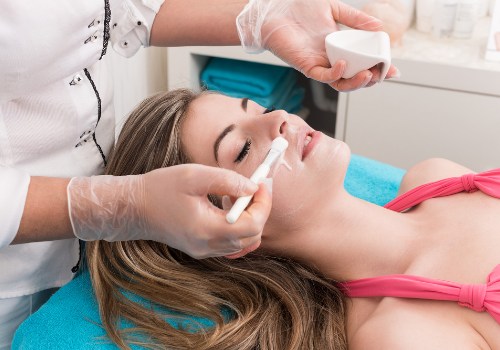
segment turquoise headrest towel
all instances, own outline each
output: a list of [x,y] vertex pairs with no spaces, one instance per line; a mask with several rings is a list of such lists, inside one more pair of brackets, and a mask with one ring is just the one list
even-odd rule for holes
[[[38,350],[43,349],[59,350],[118,349],[115,345],[108,342],[102,337],[106,334],[101,327],[97,303],[92,288],[88,272],[85,271],[53,295],[51,299],[21,325],[15,336],[12,349]],[[396,196],[404,170],[365,158],[353,155],[346,175],[345,187],[351,194],[382,206]],[[212,324],[210,320],[192,317],[181,321],[182,325],[196,327],[204,325],[208,327]],[[180,322],[178,318],[166,319],[174,326],[178,326]],[[128,323],[122,322],[121,327],[130,327]],[[130,346],[134,349],[143,349],[138,346]]]

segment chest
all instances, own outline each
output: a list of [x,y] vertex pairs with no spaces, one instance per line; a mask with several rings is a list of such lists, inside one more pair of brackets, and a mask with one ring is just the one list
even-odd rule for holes
[[393,298],[384,298],[380,300],[363,298],[353,300],[349,313],[351,319],[356,319],[357,314],[361,314],[369,310],[370,315],[356,332],[348,332],[352,344],[357,344],[357,337],[373,337],[378,334],[374,342],[393,344],[390,348],[405,349],[449,349],[466,350],[470,349],[491,350],[500,350],[500,327],[487,313],[478,313],[468,309],[457,307],[453,302],[443,302]]
[[[485,284],[494,267],[500,263],[500,222],[499,218],[500,200],[478,192],[428,200],[416,207],[408,214],[421,219],[410,249],[414,250],[414,259],[403,274],[457,282],[461,284]],[[348,314],[348,328],[352,337],[364,329],[394,329],[387,340],[401,345],[408,339],[421,339],[431,343],[420,344],[419,348],[432,349],[436,348],[471,349],[500,349],[500,325],[487,312],[477,312],[461,306],[455,301],[444,301],[404,298],[353,298]],[[398,348],[413,348],[405,345]]]
[[421,211],[428,219],[421,226],[415,239],[415,248],[419,251],[414,261],[405,273],[465,283],[484,283],[487,276],[496,265],[500,263],[500,214],[500,200],[478,192],[470,194],[464,193],[448,197],[432,199],[421,204],[416,210]]

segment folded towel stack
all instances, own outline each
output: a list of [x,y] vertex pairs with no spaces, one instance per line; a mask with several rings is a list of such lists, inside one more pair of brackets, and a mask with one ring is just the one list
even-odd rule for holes
[[219,91],[229,96],[240,98],[246,97],[267,108],[273,107],[277,109],[283,109],[291,113],[295,113],[301,109],[304,96],[305,90],[297,84],[297,72],[291,68],[258,63],[220,58],[211,58],[207,65],[203,70],[200,77],[201,83],[211,90]]

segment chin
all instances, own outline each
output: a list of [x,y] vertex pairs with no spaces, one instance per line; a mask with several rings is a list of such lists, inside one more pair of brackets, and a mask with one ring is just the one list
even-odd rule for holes
[[350,163],[351,153],[350,147],[345,143],[342,141],[337,141],[341,143],[338,151],[336,157],[339,158],[339,162],[344,163],[346,164],[346,168],[349,163]]
[[334,163],[335,167],[337,167],[345,162],[349,163],[350,159],[351,152],[349,147],[347,144],[340,140],[329,137],[326,139],[327,143],[324,152],[319,156],[322,158],[321,161],[324,162]]
[[318,153],[318,165],[317,169],[319,176],[323,177],[323,181],[328,177],[330,183],[336,185],[343,186],[343,183],[351,157],[351,151],[348,145],[342,141],[333,138],[329,138],[327,147],[325,147],[323,152]]

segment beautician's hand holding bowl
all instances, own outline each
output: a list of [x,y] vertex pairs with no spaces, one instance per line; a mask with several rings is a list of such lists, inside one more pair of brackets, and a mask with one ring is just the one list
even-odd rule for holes
[[[186,253],[195,258],[203,258],[216,256],[239,257],[257,248],[260,244],[262,230],[271,210],[271,193],[262,185],[258,186],[245,177],[229,170],[195,164],[186,164],[173,167],[158,169],[142,175],[80,177],[72,179],[68,187],[68,196],[71,222],[76,236],[85,241],[101,240],[112,241],[143,240],[152,240],[167,244]],[[225,217],[227,212],[217,207],[209,201],[207,194],[237,197],[254,194],[252,202],[235,224],[228,224]]]
[[[342,78],[346,65],[346,61],[338,61],[332,66],[327,57],[324,43],[326,35],[332,32],[338,31],[337,23],[356,29],[378,31],[382,29],[381,21],[337,0],[283,0],[279,1],[263,0],[251,0],[237,18],[238,31],[242,45],[248,52],[256,53],[268,50],[310,78],[326,83],[338,91],[349,91],[371,86],[380,80],[380,70],[376,67],[362,71],[347,80]],[[385,79],[398,77],[399,73],[396,67],[391,66]]]

